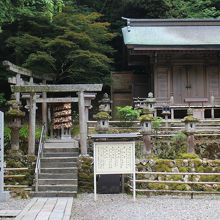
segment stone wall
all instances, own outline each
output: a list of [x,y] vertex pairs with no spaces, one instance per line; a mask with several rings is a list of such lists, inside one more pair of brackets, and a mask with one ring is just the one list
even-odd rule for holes
[[90,193],[93,192],[93,157],[85,156],[81,156],[79,157],[78,166],[78,187],[79,187],[78,191],[81,192],[86,192]]
[[[197,158],[195,159],[181,159],[171,160],[161,159],[139,160],[137,161],[136,168],[137,171],[147,171],[168,172],[185,172],[208,173],[220,173],[220,160],[210,160],[204,159],[202,160]],[[158,181],[156,180],[173,181],[184,181],[186,184],[171,183],[138,183],[136,187],[140,189],[171,190],[180,190],[184,191],[188,190],[205,191],[214,191],[212,190],[220,191],[220,184],[188,184],[186,183],[190,181],[201,182],[220,182],[220,176],[208,175],[166,175],[144,174],[138,174],[136,179],[148,179]]]

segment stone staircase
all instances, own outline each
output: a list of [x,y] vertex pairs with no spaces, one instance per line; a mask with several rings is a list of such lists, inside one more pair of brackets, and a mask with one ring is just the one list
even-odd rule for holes
[[32,196],[47,197],[74,197],[77,195],[78,179],[77,174],[78,176],[77,170],[78,150],[78,142],[74,140],[50,140],[45,143],[43,152],[43,156],[40,160],[40,172],[38,175],[38,191],[34,192]]

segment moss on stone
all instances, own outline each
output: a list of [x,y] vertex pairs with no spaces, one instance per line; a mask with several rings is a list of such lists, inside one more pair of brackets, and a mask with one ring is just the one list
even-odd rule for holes
[[148,188],[152,190],[168,190],[168,188],[169,188],[167,184],[161,183],[148,183]]
[[187,153],[183,153],[178,156],[180,160],[181,159],[199,159],[199,156],[197,154]]
[[172,170],[168,165],[160,163],[161,164],[156,164],[155,169],[157,172],[171,172]]
[[188,168],[186,167],[179,167],[179,172],[184,172],[182,173],[188,172]]
[[112,118],[109,114],[109,113],[103,111],[101,112],[100,112],[95,115],[94,116],[95,119],[100,120],[108,120]]

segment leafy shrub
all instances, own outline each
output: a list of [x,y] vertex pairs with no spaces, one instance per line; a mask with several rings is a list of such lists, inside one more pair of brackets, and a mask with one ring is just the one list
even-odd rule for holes
[[135,109],[134,110],[132,106],[126,106],[124,107],[117,107],[116,110],[117,108],[117,113],[120,119],[121,120],[126,121],[130,121],[137,120],[138,116],[139,118],[140,112],[140,111]]
[[11,138],[11,129],[9,127],[5,126],[4,129],[4,145],[5,149],[9,149],[10,148]]
[[161,125],[163,121],[164,120],[160,117],[154,117],[153,121],[152,122],[152,128],[157,132],[161,126]]

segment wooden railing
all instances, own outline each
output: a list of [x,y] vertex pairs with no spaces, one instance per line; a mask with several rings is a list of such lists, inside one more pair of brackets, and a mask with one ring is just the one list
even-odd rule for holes
[[41,164],[40,160],[43,156],[44,142],[45,142],[46,132],[45,125],[42,126],[42,127],[40,139],[39,144],[38,150],[38,154],[36,162],[35,173],[35,190],[37,193],[38,189],[38,176],[40,173]]
[[[190,185],[195,184],[206,185],[204,184],[211,185],[215,184],[219,185],[220,183],[220,181],[194,181],[185,181],[181,180],[177,181],[171,180],[159,180],[141,179],[137,177],[136,177],[135,184],[135,196],[137,192],[157,193],[174,193],[181,194],[185,193],[186,194],[190,194],[192,199],[194,194],[220,194],[220,191],[213,191],[215,190],[209,191],[184,190],[167,190],[147,189],[141,189],[137,187],[137,183],[155,183],[162,184],[160,183],[169,184],[186,184]],[[142,174],[147,175],[145,174],[154,175],[182,175],[180,176],[186,175],[191,176],[195,175],[204,176],[220,176],[220,173],[199,173],[179,172],[135,172],[136,176],[139,174],[139,175]],[[128,184],[132,192],[133,190],[132,184]],[[132,178],[131,181],[133,181]]]

